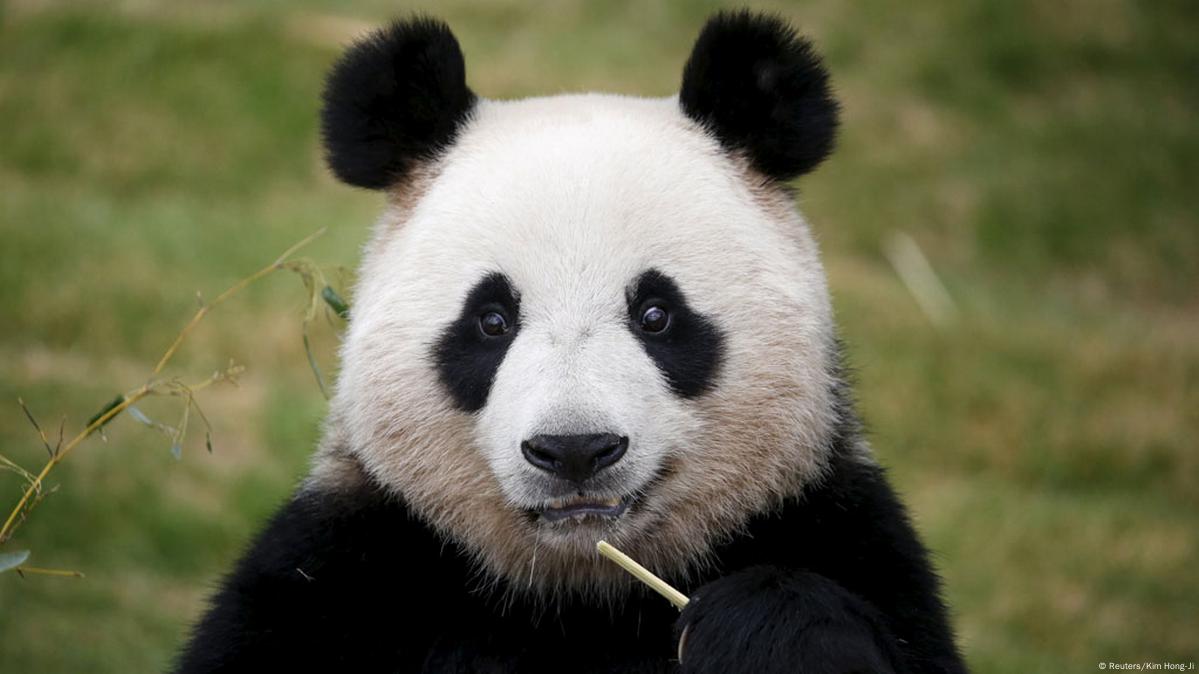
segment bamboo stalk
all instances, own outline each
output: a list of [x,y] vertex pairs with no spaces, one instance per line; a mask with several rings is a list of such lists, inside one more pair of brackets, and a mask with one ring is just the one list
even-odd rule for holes
[[21,566],[14,570],[19,574],[27,574],[45,575],[78,578],[85,578],[84,574],[78,571],[70,570],[42,568],[41,567]]
[[689,602],[689,598],[625,554],[605,541],[601,540],[597,542],[597,549],[600,554],[616,563],[632,575],[668,600],[672,604],[681,611]]
[[[6,542],[11,536],[18,522],[18,518],[27,503],[40,489],[50,471],[91,434],[128,408],[151,394],[157,382],[149,382],[123,395],[120,403],[111,407],[103,414],[94,419],[75,437],[53,453],[40,472],[30,480],[22,496],[0,529],[0,543]],[[240,373],[240,366],[233,366],[202,381],[184,388],[192,392],[198,391],[225,379],[226,375]]]
[[254,282],[280,269],[290,256],[297,251],[310,243],[325,232],[325,227],[317,231],[293,245],[278,257],[274,262],[231,286],[213,300],[200,307],[192,318],[179,333],[173,342],[157,363],[153,371],[155,375],[161,372],[189,334],[212,309]]
[[[28,484],[21,497],[0,528],[0,545],[9,540],[22,520],[21,515],[29,501],[40,489],[49,473],[78,445],[97,430],[128,408],[154,391],[155,386],[161,384],[161,380],[153,380],[124,394],[98,416],[90,421],[83,430],[71,440],[53,451],[41,470]],[[211,309],[260,279],[284,267],[292,255],[325,232],[324,227],[290,247],[269,265],[229,287],[211,302],[202,306],[180,332],[156,364],[152,375],[158,375],[175,354],[191,331],[198,325]],[[215,375],[208,380],[186,388],[193,392],[223,379]],[[44,442],[46,438],[34,422]]]

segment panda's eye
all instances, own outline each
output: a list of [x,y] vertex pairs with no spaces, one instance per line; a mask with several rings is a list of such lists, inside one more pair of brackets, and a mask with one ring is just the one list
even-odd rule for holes
[[639,321],[639,325],[642,331],[649,333],[659,333],[664,331],[669,327],[670,321],[670,315],[665,308],[657,304],[648,304],[642,309]]
[[509,332],[510,328],[508,321],[504,314],[498,311],[492,311],[484,312],[479,318],[479,326],[483,334],[489,337],[500,337],[505,335]]

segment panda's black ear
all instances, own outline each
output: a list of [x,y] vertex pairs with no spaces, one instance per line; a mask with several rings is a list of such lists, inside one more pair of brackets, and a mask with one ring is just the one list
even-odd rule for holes
[[699,36],[684,70],[679,100],[683,111],[714,134],[728,151],[744,153],[758,171],[777,180],[788,180],[814,169],[833,150],[839,107],[831,92],[828,74],[813,47],[780,18],[743,11],[718,13],[710,19]]
[[334,174],[347,184],[374,189],[383,189],[398,183],[418,163],[431,159],[450,144],[475,107],[476,97],[466,84],[464,60],[457,40],[445,24],[427,17],[395,22],[352,45],[333,67],[325,83],[321,123],[327,161]]

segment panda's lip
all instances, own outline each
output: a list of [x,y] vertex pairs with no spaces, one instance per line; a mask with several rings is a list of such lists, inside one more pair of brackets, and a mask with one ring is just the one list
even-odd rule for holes
[[650,480],[635,490],[622,496],[601,497],[580,492],[570,496],[551,499],[543,505],[525,510],[527,517],[532,521],[551,523],[568,521],[581,522],[588,519],[607,520],[616,520],[623,516],[631,508],[645,501],[657,486],[668,479],[675,473],[676,466],[674,461],[668,460],[657,468]]
[[569,497],[552,500],[543,507],[534,509],[533,512],[546,522],[555,522],[571,519],[579,520],[590,517],[605,519],[615,519],[623,515],[633,500],[632,496],[604,498],[600,498],[589,496],[578,495]]

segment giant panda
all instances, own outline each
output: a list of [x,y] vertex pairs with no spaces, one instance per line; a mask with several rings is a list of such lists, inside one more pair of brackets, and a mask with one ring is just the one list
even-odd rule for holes
[[[328,165],[342,182],[385,192],[388,204],[365,248],[335,396],[310,473],[224,581],[176,664],[179,671],[593,672],[964,672],[929,557],[862,435],[852,407],[820,256],[787,183],[817,166],[832,150],[839,111],[824,67],[812,46],[776,16],[726,11],[710,18],[693,47],[678,95],[654,99],[592,94],[504,101],[479,98],[467,85],[461,48],[446,25],[426,17],[397,21],[350,47],[327,77],[321,120]],[[597,539],[607,540],[691,597],[682,613],[595,552]]]

